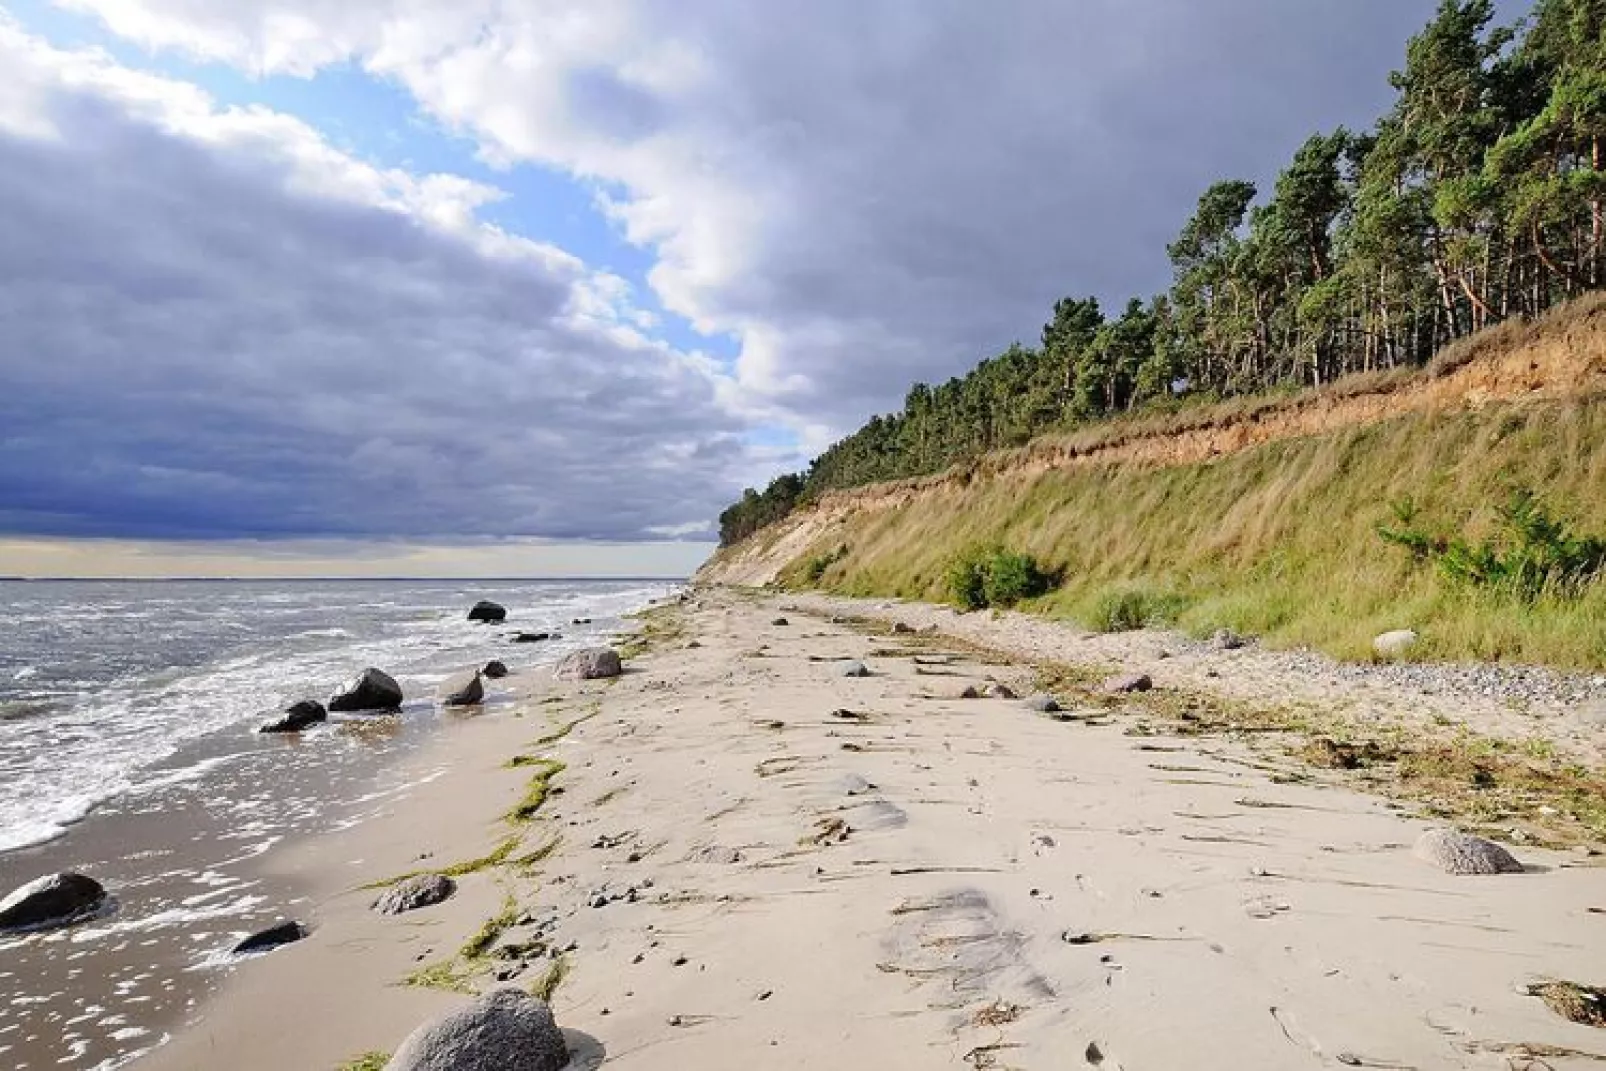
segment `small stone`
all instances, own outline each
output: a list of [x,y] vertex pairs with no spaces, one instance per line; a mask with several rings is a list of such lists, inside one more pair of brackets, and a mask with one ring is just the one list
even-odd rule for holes
[[1236,650],[1245,646],[1247,641],[1241,636],[1230,628],[1223,628],[1217,630],[1212,637],[1211,644],[1214,649],[1222,651]]
[[790,623],[788,619],[784,617],[777,617],[771,621],[772,626],[779,627],[784,627],[789,626]]
[[862,662],[854,660],[847,660],[836,664],[835,671],[837,676],[849,678],[866,678],[871,676],[871,672]]
[[1053,713],[1058,712],[1063,708],[1053,696],[1045,694],[1038,694],[1027,699],[1023,702],[1027,709],[1040,713]]
[[373,902],[372,909],[382,914],[393,915],[436,905],[451,897],[456,892],[456,884],[451,878],[438,874],[420,874],[403,880],[392,886]]
[[618,677],[622,672],[621,659],[617,652],[609,648],[588,648],[571,653],[562,660],[554,670],[554,678],[561,680],[585,680]]
[[991,699],[1012,700],[1017,698],[1016,693],[1007,686],[996,682],[988,684],[985,690],[986,697]]
[[1110,678],[1103,683],[1102,690],[1107,693],[1114,694],[1126,694],[1146,692],[1153,688],[1153,679],[1146,674],[1128,674]]
[[1432,863],[1449,874],[1460,875],[1490,875],[1523,872],[1523,865],[1503,847],[1493,842],[1452,829],[1436,829],[1425,832],[1415,845],[1414,854],[1417,858]]

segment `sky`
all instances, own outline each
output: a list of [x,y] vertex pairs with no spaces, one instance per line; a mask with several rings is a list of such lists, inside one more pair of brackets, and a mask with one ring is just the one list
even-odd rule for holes
[[913,381],[938,382],[1039,331],[1055,298],[1091,294],[1113,306],[1167,287],[1166,247],[1209,182],[1233,176],[1268,182],[1309,133],[1370,123],[1391,101],[1387,79],[1434,0],[824,0],[786,5],[737,0],[0,0],[0,461],[0,575],[685,573],[705,556],[722,506],[900,401]]

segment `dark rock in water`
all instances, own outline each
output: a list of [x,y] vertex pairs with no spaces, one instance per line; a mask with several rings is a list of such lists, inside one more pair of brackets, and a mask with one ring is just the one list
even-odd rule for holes
[[790,623],[788,619],[784,617],[777,617],[771,622],[772,626],[781,627],[789,626]]
[[835,670],[836,676],[852,678],[866,678],[872,675],[870,670],[861,662],[853,660],[836,663]]
[[475,622],[490,623],[499,623],[505,620],[507,611],[504,607],[494,602],[483,600],[474,605],[468,613],[468,619]]
[[496,989],[431,1024],[419,1028],[402,1043],[387,1065],[387,1071],[560,1071],[571,1061],[567,1044],[546,1003],[516,988]]
[[233,954],[243,954],[269,951],[305,938],[309,932],[297,921],[285,921],[247,937],[231,950]]
[[463,688],[447,696],[444,701],[447,706],[458,707],[480,705],[484,699],[483,678],[477,671],[471,681]]
[[332,712],[371,711],[391,711],[399,709],[403,698],[402,690],[395,680],[387,674],[375,668],[368,668],[343,689],[332,697],[327,708]]
[[1131,674],[1114,677],[1106,680],[1102,686],[1104,692],[1114,694],[1126,694],[1142,692],[1147,692],[1153,688],[1152,678],[1145,674]]
[[485,664],[481,671],[486,678],[493,679],[501,679],[509,676],[509,671],[506,665],[499,660],[491,660]]
[[97,912],[105,905],[107,898],[105,890],[98,882],[84,875],[70,872],[43,877],[18,888],[0,901],[0,931],[51,928],[79,921]]
[[279,720],[264,724],[258,731],[262,733],[283,733],[298,732],[312,725],[327,720],[327,712],[323,704],[314,700],[302,700],[287,708]]
[[893,625],[892,633],[903,635],[915,634],[916,630],[911,626],[902,622],[898,622]]
[[1211,643],[1213,648],[1224,651],[1236,650],[1245,646],[1247,642],[1245,638],[1228,628],[1221,628],[1214,633]]
[[373,902],[372,909],[382,914],[393,915],[436,905],[451,897],[456,892],[456,884],[451,878],[438,874],[420,874],[406,879],[392,886]]
[[1432,863],[1449,874],[1458,875],[1488,875],[1523,872],[1523,865],[1503,847],[1491,841],[1451,829],[1435,829],[1424,833],[1415,845],[1414,854],[1420,859]]
[[515,635],[512,642],[522,644],[544,642],[557,638],[553,634],[546,632],[526,632]]
[[1062,708],[1056,699],[1052,695],[1040,694],[1028,698],[1025,702],[1027,709],[1041,713],[1052,713],[1059,712]]
[[554,671],[554,678],[561,680],[584,680],[616,677],[622,673],[622,664],[617,652],[609,648],[589,648],[573,652],[560,661]]

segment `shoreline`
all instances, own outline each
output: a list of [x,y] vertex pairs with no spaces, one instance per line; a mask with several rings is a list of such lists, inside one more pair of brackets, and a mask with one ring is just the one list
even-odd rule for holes
[[[1326,1067],[1338,1053],[1369,1066],[1504,1066],[1524,1053],[1569,1068],[1606,1049],[1598,1031],[1563,1021],[1519,987],[1549,977],[1600,985],[1590,973],[1606,956],[1600,863],[1589,852],[1515,848],[1529,873],[1491,878],[1450,877],[1410,854],[1416,835],[1441,823],[1379,796],[1344,772],[1314,769],[1239,732],[1183,734],[1140,698],[1100,701],[1067,685],[1064,721],[1033,714],[1016,701],[956,698],[961,687],[996,678],[1025,695],[1040,669],[984,653],[973,636],[896,634],[831,616],[937,613],[927,608],[700,590],[642,623],[643,653],[616,682],[572,685],[531,674],[513,715],[486,719],[425,748],[447,772],[406,792],[386,816],[276,852],[272,866],[308,877],[313,937],[242,965],[177,1038],[133,1066],[150,1070],[326,1068],[395,1048],[414,1027],[462,1004],[463,993],[403,983],[409,975],[464,990],[511,984],[549,994],[559,1023],[594,1041],[581,1063],[625,1067],[1034,1067],[1082,1053],[1086,1067]],[[411,870],[494,856],[511,832],[520,838],[499,860],[458,878],[458,894],[442,905],[390,918],[370,912],[368,884]],[[1155,675],[1160,696],[1176,695],[1190,669],[1170,658]],[[875,675],[861,680],[835,676],[835,657],[861,658]]]

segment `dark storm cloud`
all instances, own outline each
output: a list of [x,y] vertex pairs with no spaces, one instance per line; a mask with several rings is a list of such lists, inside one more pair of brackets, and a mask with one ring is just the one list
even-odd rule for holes
[[605,311],[608,287],[567,257],[425,223],[409,211],[304,191],[307,145],[255,147],[250,139],[207,140],[160,129],[104,95],[57,88],[34,101],[59,137],[0,135],[0,525],[12,533],[149,537],[526,535],[559,538],[630,539],[710,518],[727,494],[741,452],[707,374],[665,348],[634,338]]

